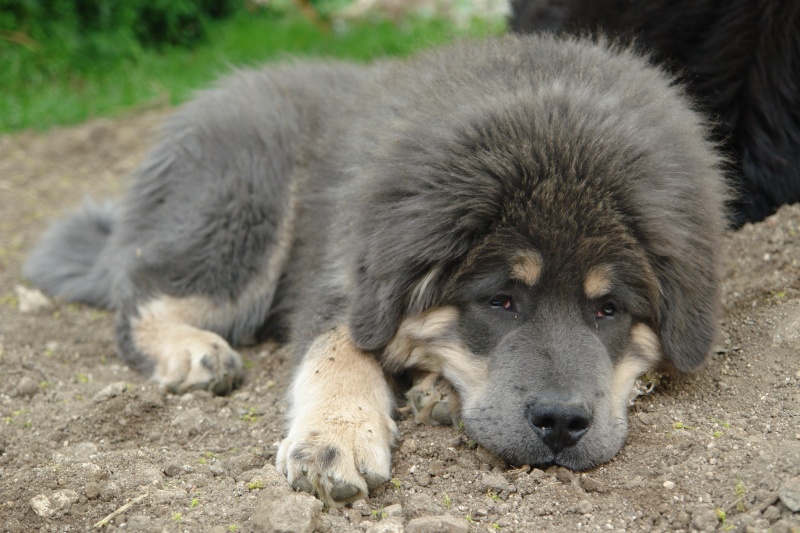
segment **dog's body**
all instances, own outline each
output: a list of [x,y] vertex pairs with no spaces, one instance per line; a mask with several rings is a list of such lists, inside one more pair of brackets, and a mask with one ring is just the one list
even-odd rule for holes
[[737,170],[736,222],[758,221],[773,213],[780,205],[800,201],[800,45],[800,2],[780,0],[653,0],[641,1],[619,0],[513,0],[510,24],[515,31],[528,32],[545,30],[572,33],[600,32],[648,51],[656,61],[685,79],[690,92],[716,122],[715,134],[722,142]]
[[726,223],[723,211],[726,195],[717,155],[699,119],[667,76],[630,52],[569,40],[508,37],[427,53],[411,61],[360,67],[338,64],[287,65],[237,73],[217,88],[201,94],[170,118],[162,140],[138,172],[132,188],[118,208],[91,205],[57,225],[45,236],[26,264],[26,274],[49,293],[118,309],[117,346],[127,362],[176,392],[200,387],[224,394],[242,379],[241,359],[231,347],[270,327],[287,326],[298,355],[287,435],[278,452],[278,465],[296,488],[316,491],[330,505],[359,499],[390,475],[390,449],[396,433],[388,374],[413,369],[443,376],[457,391],[465,428],[474,439],[515,464],[559,464],[581,470],[611,459],[625,442],[627,398],[634,379],[661,361],[685,371],[703,363],[715,336],[718,301],[717,247]]

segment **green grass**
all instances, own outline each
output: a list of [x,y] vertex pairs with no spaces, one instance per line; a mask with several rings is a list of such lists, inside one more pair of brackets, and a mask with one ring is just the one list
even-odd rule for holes
[[[96,116],[112,116],[146,107],[180,103],[188,98],[193,91],[208,84],[233,66],[252,65],[293,56],[333,57],[364,61],[387,56],[404,56],[422,48],[432,47],[462,36],[482,36],[502,32],[502,24],[476,21],[467,28],[454,29],[451,22],[433,19],[412,19],[396,24],[385,21],[368,21],[350,22],[344,27],[325,31],[293,12],[279,14],[263,11],[254,13],[243,12],[212,25],[209,41],[192,49],[139,50],[92,65],[78,58],[64,58],[55,46],[45,44],[27,46],[6,42],[0,43],[0,86],[4,88],[0,104],[0,134],[22,129],[44,129],[56,125],[77,123]],[[85,65],[75,69],[74,64]]]

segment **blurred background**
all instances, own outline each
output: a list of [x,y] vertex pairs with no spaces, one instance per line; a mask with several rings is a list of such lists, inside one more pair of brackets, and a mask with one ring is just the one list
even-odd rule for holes
[[178,104],[234,66],[254,65],[289,57],[333,57],[362,62],[389,56],[401,56],[463,37],[504,33],[509,9],[507,0],[0,0],[0,134],[25,129],[43,130],[56,125],[74,124],[96,116],[113,116],[153,107]]

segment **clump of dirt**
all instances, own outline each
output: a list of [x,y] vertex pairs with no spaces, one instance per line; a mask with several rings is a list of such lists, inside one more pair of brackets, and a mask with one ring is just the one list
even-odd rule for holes
[[284,398],[291,368],[286,349],[266,344],[242,350],[250,375],[243,387],[226,398],[198,392],[178,396],[165,393],[125,367],[113,352],[111,313],[77,305],[31,300],[20,274],[22,259],[48,222],[89,195],[97,199],[118,196],[128,175],[143,156],[165,111],[113,120],[98,120],[73,128],[0,137],[0,529],[7,531],[77,531],[102,527],[116,531],[526,531],[620,530],[633,531],[800,531],[800,309],[800,206],[787,207],[763,223],[746,226],[724,241],[725,265],[723,336],[710,363],[696,375],[664,377],[652,393],[639,398],[630,415],[631,429],[625,449],[610,463],[583,474],[561,469],[509,468],[453,427],[417,425],[410,416],[398,422],[403,436],[394,454],[393,480],[374,492],[370,500],[342,510],[326,510],[311,496],[292,493],[272,465],[283,430]]

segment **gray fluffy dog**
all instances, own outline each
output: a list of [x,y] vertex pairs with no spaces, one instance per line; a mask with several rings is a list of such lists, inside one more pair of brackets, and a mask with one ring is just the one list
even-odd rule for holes
[[24,273],[47,293],[117,310],[117,349],[129,364],[174,392],[202,388],[225,394],[244,379],[240,357],[231,347],[275,330],[287,333],[298,354],[286,436],[276,462],[295,488],[315,492],[331,506],[354,501],[390,477],[390,450],[396,435],[391,376],[416,372],[417,415],[426,420],[438,405],[462,420],[470,436],[511,463],[589,468],[612,458],[625,442],[627,397],[637,376],[659,364],[689,372],[704,362],[715,338],[719,304],[718,248],[726,223],[723,206],[727,198],[719,157],[702,121],[671,78],[631,52],[581,41],[529,36],[463,43],[411,59],[366,67],[335,63],[300,63],[238,72],[182,107],[168,121],[160,141],[137,172],[127,196],[117,205],[89,205],[55,225],[32,252]]

